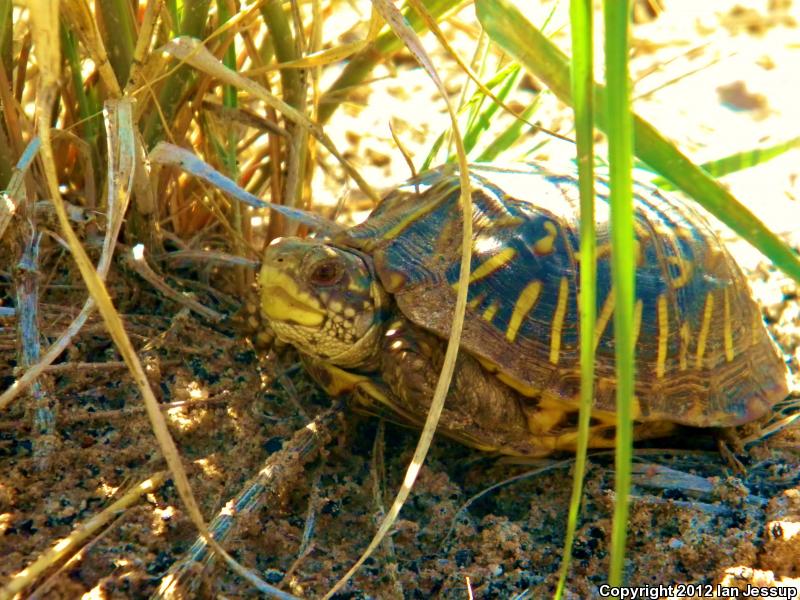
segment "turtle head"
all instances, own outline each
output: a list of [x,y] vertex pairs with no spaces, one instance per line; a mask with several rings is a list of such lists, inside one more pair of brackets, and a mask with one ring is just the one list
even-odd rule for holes
[[297,347],[301,352],[343,367],[354,367],[368,365],[377,355],[383,317],[381,309],[388,305],[389,299],[373,272],[370,258],[356,251],[327,244],[318,240],[291,238],[279,238],[272,242],[265,252],[259,277],[261,304],[261,310],[278,338]]

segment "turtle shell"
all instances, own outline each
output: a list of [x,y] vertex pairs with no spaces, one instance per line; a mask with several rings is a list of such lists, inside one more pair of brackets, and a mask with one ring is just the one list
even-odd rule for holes
[[[698,210],[647,185],[635,184],[636,285],[635,315],[636,375],[634,418],[640,421],[669,421],[694,426],[734,426],[760,417],[787,394],[787,367],[765,327],[742,272]],[[528,164],[509,167],[472,164],[473,248],[467,309],[461,345],[499,378],[525,395],[577,405],[580,376],[577,296],[579,281],[579,198],[574,169],[556,171]],[[364,223],[348,230],[338,242],[372,255],[376,273],[406,318],[444,338],[449,335],[459,273],[462,227],[457,170],[451,165],[427,172],[390,193]],[[613,321],[615,294],[611,276],[609,228],[609,190],[606,181],[596,180],[597,264],[596,386],[595,409],[615,411],[615,345]]]

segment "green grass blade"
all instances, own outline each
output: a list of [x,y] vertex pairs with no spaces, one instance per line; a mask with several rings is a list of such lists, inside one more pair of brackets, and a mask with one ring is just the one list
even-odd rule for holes
[[[238,138],[236,128],[227,128],[226,148],[222,151],[222,156],[225,167],[225,174],[234,179],[238,178],[238,173],[236,149]],[[223,95],[223,106],[234,111],[238,106],[238,94],[235,86],[228,84],[224,84],[222,89]],[[237,72],[235,38],[230,41],[223,57],[223,64],[233,71]],[[233,15],[228,12],[228,3],[224,0],[218,0],[217,5],[220,22],[225,24]]]
[[594,392],[594,334],[596,315],[596,239],[594,211],[594,187],[593,176],[594,152],[593,137],[594,133],[593,62],[593,16],[591,0],[571,0],[570,11],[572,38],[572,77],[571,84],[575,104],[574,108],[579,177],[580,205],[580,280],[579,284],[580,352],[581,383],[578,434],[572,492],[569,508],[562,560],[555,596],[557,600],[562,597],[570,564],[572,549],[580,508],[588,447],[589,431]]
[[439,134],[431,146],[431,148],[428,153],[420,168],[420,172],[429,169],[444,144],[449,129]]
[[102,30],[110,62],[121,88],[125,86],[128,80],[136,41],[136,35],[133,10],[129,1],[125,0],[97,0],[96,5],[96,11],[101,14]]
[[80,129],[83,139],[87,142],[94,167],[99,170],[102,163],[98,147],[98,142],[100,138],[102,110],[101,104],[91,90],[87,93],[82,73],[78,47],[74,34],[62,25],[60,32],[63,52],[70,70],[71,79],[81,121]]
[[[318,122],[322,125],[328,120],[339,105],[345,99],[348,89],[362,82],[377,64],[386,59],[388,55],[399,50],[403,47],[403,43],[391,29],[379,35],[372,45],[349,60],[347,65],[340,75],[327,91],[323,95],[320,102]],[[439,19],[458,10],[465,3],[460,1],[446,0],[424,0],[423,4],[430,15]],[[422,32],[425,26],[423,19],[413,10],[405,10],[404,15],[407,22],[416,33]]]
[[[0,66],[5,76],[3,80],[13,79],[12,72],[14,64],[12,55],[13,47],[13,8],[11,0],[0,0]],[[6,124],[0,121],[0,189],[4,189],[12,175],[14,162],[16,158],[12,149],[12,144],[6,129]],[[0,225],[3,221],[0,217]],[[10,86],[4,83],[8,88]],[[1,114],[3,109],[0,109]]]
[[180,35],[180,14],[181,12],[178,6],[177,0],[166,0],[165,4],[168,11],[170,15],[173,28],[171,32],[174,35]]
[[[280,0],[268,0],[261,5],[261,13],[267,25],[276,57],[279,63],[287,63],[300,59],[301,55],[295,40],[295,35],[292,29],[290,17]],[[306,93],[304,88],[300,69],[281,69],[280,74],[281,78],[284,102],[298,109],[302,104]]]
[[[169,77],[159,92],[158,100],[165,122],[170,124],[180,105],[181,100],[192,82],[193,75],[192,71],[184,66],[181,66],[173,73]],[[211,0],[185,0],[181,6],[180,34],[191,37],[202,39],[208,15]],[[144,136],[148,149],[152,147],[165,136],[164,125],[157,110],[152,110],[146,119]]]
[[0,0],[0,61],[5,71],[7,79],[10,77],[14,65],[12,56],[13,48],[13,8],[11,0]]
[[[501,154],[507,150],[518,140],[523,136],[522,132],[524,127],[529,127],[526,121],[530,121],[532,117],[539,105],[541,94],[538,94],[534,100],[521,114],[521,118],[513,121],[501,134],[497,136],[477,158],[477,162],[488,162],[493,161]],[[536,128],[531,128],[532,133],[536,132]]]
[[[224,146],[219,153],[222,159],[225,175],[238,182],[239,176],[237,148],[239,133],[236,127],[227,127],[225,133]],[[245,255],[247,251],[244,241],[245,231],[244,217],[241,204],[237,202],[232,204],[232,225],[237,234],[234,240],[236,251],[241,255]],[[238,107],[238,90],[234,85],[224,84],[222,90],[223,107],[234,112]],[[236,50],[236,37],[231,33],[232,37],[223,57],[223,64],[233,71],[237,71]],[[246,270],[241,266],[236,266],[234,271],[237,285],[240,291],[244,292],[249,282]],[[225,0],[217,0],[217,6],[220,23],[224,23],[234,16],[229,11],[229,3]]]
[[[779,156],[790,150],[800,147],[800,136],[765,148],[758,148],[740,152],[718,159],[701,164],[700,167],[710,175],[714,177],[719,177],[761,164]],[[663,177],[657,177],[651,182],[665,190],[674,190],[675,186]]]
[[[717,182],[680,152],[651,125],[633,114],[634,142],[635,153],[638,157],[689,195],[765,255],[780,269],[800,283],[800,260],[795,253]],[[538,77],[566,104],[573,106],[568,63],[563,53],[551,43],[507,0],[475,0],[477,13],[482,25],[492,40],[521,63],[524,68]],[[598,126],[607,132],[609,128],[608,116],[604,110],[606,90],[598,84],[595,88]]]
[[[500,107],[495,101],[490,99],[487,107],[480,111],[482,103],[488,98],[479,90],[469,102],[474,102],[475,111],[468,124],[463,139],[465,150],[469,153],[476,145],[480,137],[489,127],[494,116]],[[521,77],[522,69],[518,64],[511,64],[503,69],[497,74],[502,77],[495,77],[492,82],[499,88],[495,93],[498,99],[505,102],[509,95],[516,87]],[[488,88],[494,91],[494,87],[488,84]]]
[[614,325],[617,385],[616,390],[616,425],[615,488],[616,494],[611,541],[609,583],[614,586],[623,585],[623,571],[627,531],[628,505],[631,482],[631,462],[633,433],[631,405],[634,393],[634,333],[633,318],[635,291],[632,179],[633,157],[633,126],[630,107],[630,84],[628,66],[630,0],[606,0],[604,4],[606,77],[607,83],[606,107],[608,134],[611,197],[611,251],[613,289],[616,293]]
[[[481,90],[477,90],[459,110],[459,116],[468,113],[470,118],[465,129],[463,144],[468,154],[474,147],[482,134],[489,126],[492,118],[500,106],[492,100],[487,108],[481,111],[480,106],[487,98]],[[522,68],[515,64],[506,66],[483,85],[489,89],[503,102],[518,83]],[[431,167],[445,142],[450,136],[451,128],[447,127],[434,141],[429,152],[419,170],[424,171]],[[453,162],[456,157],[450,156],[447,162]]]
[[[469,66],[477,76],[481,79],[485,77],[488,64],[490,40],[482,30],[475,43],[472,60]],[[466,130],[469,131],[471,125],[477,117],[484,100],[483,97],[476,102],[472,102],[476,96],[475,91],[477,88],[475,82],[468,77],[461,90],[461,99],[457,105],[459,114],[467,104],[472,104],[469,114],[468,124]],[[452,149],[453,143],[451,140],[450,146]]]

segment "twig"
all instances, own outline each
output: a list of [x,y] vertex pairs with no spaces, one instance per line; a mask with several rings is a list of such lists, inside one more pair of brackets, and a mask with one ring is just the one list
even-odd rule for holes
[[253,269],[257,268],[260,263],[254,260],[219,251],[211,251],[191,249],[186,249],[166,253],[158,258],[163,261],[175,262],[178,261],[192,261],[199,262],[205,265],[212,264],[221,264],[227,266],[242,266]]
[[157,489],[164,481],[167,475],[166,470],[153,475],[130,490],[122,497],[86,522],[76,527],[74,531],[66,538],[58,541],[54,546],[40,555],[38,559],[11,579],[0,591],[0,600],[7,600],[26,589],[45,571],[55,564],[72,555],[79,550],[87,539],[126,509],[138,501],[140,497]]
[[[38,152],[40,145],[39,137],[34,137],[26,148],[16,165],[14,169],[6,191],[0,192],[0,240],[15,213],[20,201],[19,195],[22,191],[22,186],[24,182],[24,178]],[[9,115],[15,112],[9,109]]]
[[772,412],[768,420],[758,429],[752,434],[741,439],[741,443],[747,447],[755,442],[759,442],[788,427],[800,418],[800,391],[796,390],[789,397],[773,406]]
[[[246,485],[236,498],[228,502],[209,526],[209,532],[216,541],[223,543],[235,530],[237,519],[256,512],[271,499],[286,492],[284,488],[292,485],[303,465],[314,458],[318,450],[326,444],[332,435],[341,407],[337,404],[295,433],[282,449],[269,456],[260,472]],[[215,558],[202,538],[198,538],[184,557],[172,565],[162,581],[158,591],[151,596],[151,600],[162,600],[196,596],[200,582],[199,571],[210,569]],[[287,600],[295,597],[274,587],[269,593],[275,598]]]
[[698,497],[707,496],[713,492],[713,485],[708,479],[664,466],[651,463],[636,463],[632,465],[633,480],[635,484],[645,488],[667,490],[679,490],[684,493]]
[[[697,511],[716,516],[730,516],[737,513],[732,507],[728,506],[695,501],[684,501],[667,499],[651,496],[640,496],[632,494],[629,497],[631,501],[644,504],[668,506],[672,506],[692,511]],[[613,492],[609,490],[609,494],[613,496]]]
[[315,532],[317,520],[317,510],[320,497],[320,478],[318,474],[312,485],[311,493],[309,497],[308,508],[305,520],[304,530],[301,539],[301,543],[298,552],[298,560],[305,556],[313,546],[312,541]]
[[451,537],[456,527],[458,517],[465,511],[475,502],[484,496],[496,490],[521,480],[534,477],[560,468],[566,468],[570,466],[574,463],[574,458],[564,460],[555,462],[551,462],[545,465],[511,477],[487,487],[471,497],[459,507],[454,516],[450,527],[444,537],[440,545],[442,549]]
[[[48,373],[57,372],[69,371],[94,370],[123,369],[128,368],[123,361],[109,361],[107,362],[67,362],[54,365],[49,365],[43,370]],[[169,365],[177,365],[184,362],[180,360],[162,361],[161,366]]]
[[[20,337],[21,364],[25,369],[37,363],[40,359],[41,350],[38,311],[38,261],[41,236],[41,232],[34,231],[28,241],[18,266],[17,305],[19,312],[18,329]],[[54,434],[57,406],[57,400],[49,391],[48,381],[41,379],[33,384],[31,392],[33,399],[33,430],[36,436],[34,447],[34,455],[38,469],[43,470],[48,467],[50,456],[58,440]]]
[[291,580],[295,571],[299,568],[310,553],[316,548],[312,540],[315,532],[317,521],[317,509],[320,497],[319,491],[320,483],[320,477],[318,473],[311,487],[311,491],[308,502],[308,508],[305,520],[304,528],[299,549],[296,558],[283,575],[282,581]]
[[[380,523],[386,515],[386,509],[384,499],[386,473],[385,456],[385,422],[382,418],[379,422],[373,445],[372,458],[372,487],[373,499],[377,509],[375,516],[376,522]],[[394,591],[398,597],[405,597],[403,586],[398,576],[397,567],[398,561],[392,536],[386,536],[384,543],[384,568],[388,573],[394,587]]]
[[174,290],[160,279],[145,260],[143,246],[137,245],[132,250],[129,256],[126,257],[128,265],[139,275],[165,296],[186,307],[203,317],[214,322],[218,322],[224,319],[224,315],[205,306],[196,300]]
[[125,518],[125,513],[122,513],[101,532],[90,540],[80,551],[74,554],[62,564],[40,585],[35,588],[28,597],[28,600],[39,600],[47,595],[50,590],[56,585],[60,576],[69,570],[80,561],[83,560],[84,556],[96,545],[112,532]]
[[[102,252],[96,268],[96,272],[100,280],[104,282],[110,267],[114,249],[123,222],[123,218],[127,208],[129,191],[133,165],[122,159],[118,161],[116,152],[109,143],[107,202],[108,200],[107,223]],[[78,315],[56,341],[48,349],[44,356],[0,395],[0,410],[4,409],[20,393],[32,384],[47,366],[51,365],[70,344],[72,340],[82,328],[95,306],[95,299],[90,295]],[[40,148],[40,140],[36,137],[36,143],[29,144],[30,154],[34,155]],[[110,130],[106,130],[109,140],[119,138]],[[130,113],[129,102],[123,110],[114,112]],[[120,150],[120,156],[128,156],[129,152]],[[123,121],[128,122],[128,116]]]
[[[86,423],[101,420],[114,420],[125,419],[144,413],[146,409],[140,404],[122,409],[94,411],[84,409],[73,409],[59,417],[59,424],[64,425],[75,423]],[[230,404],[230,394],[224,393],[218,396],[201,399],[184,400],[159,404],[161,412],[165,414],[174,409],[184,409],[188,410],[206,408],[213,406]],[[0,431],[14,431],[19,432],[23,427],[19,420],[0,420]],[[176,365],[178,361],[169,361]]]

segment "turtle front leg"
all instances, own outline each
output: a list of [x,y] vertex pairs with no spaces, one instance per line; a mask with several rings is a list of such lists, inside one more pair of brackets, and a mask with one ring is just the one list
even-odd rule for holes
[[[476,359],[462,351],[459,355],[439,426],[439,431],[461,442],[484,450],[516,455],[534,456],[539,453],[532,442],[518,393],[484,370]],[[411,415],[419,426],[424,422],[431,403],[443,362],[447,342],[400,317],[388,324],[382,343],[380,375],[400,406],[400,414]]]

